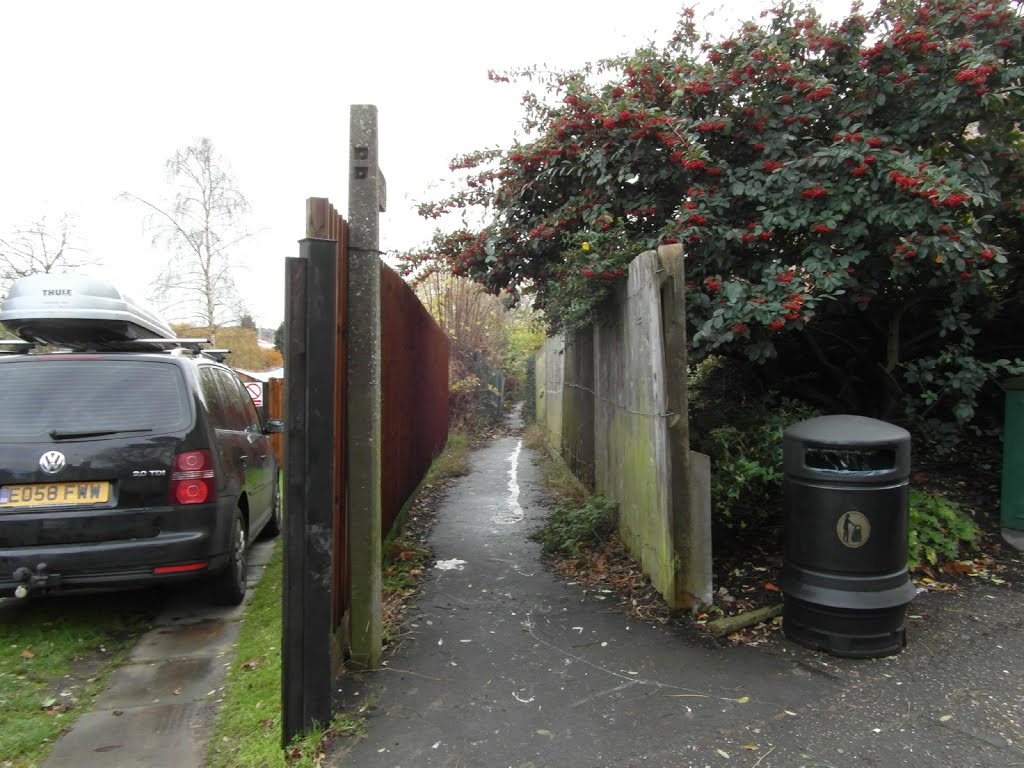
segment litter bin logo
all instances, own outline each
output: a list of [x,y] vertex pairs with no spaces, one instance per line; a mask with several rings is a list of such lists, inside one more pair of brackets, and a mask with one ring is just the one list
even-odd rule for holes
[[836,526],[837,535],[842,544],[849,548],[859,548],[866,543],[870,535],[870,523],[866,516],[858,511],[849,511],[841,516]]

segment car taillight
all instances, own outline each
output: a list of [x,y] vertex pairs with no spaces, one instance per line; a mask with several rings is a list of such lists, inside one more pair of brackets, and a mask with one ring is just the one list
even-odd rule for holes
[[216,497],[215,473],[211,453],[207,449],[182,453],[175,456],[169,487],[169,503],[174,504],[193,504],[205,502]]

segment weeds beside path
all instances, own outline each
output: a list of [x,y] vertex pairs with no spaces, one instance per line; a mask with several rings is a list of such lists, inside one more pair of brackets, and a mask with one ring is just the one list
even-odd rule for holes
[[[781,604],[783,597],[778,585],[782,564],[783,536],[780,511],[774,527],[714,541],[714,602],[694,615],[674,615],[617,535],[599,536],[583,546],[547,547],[546,563],[554,570],[581,588],[584,595],[596,595],[638,620],[696,630],[711,621]],[[956,594],[969,582],[979,581],[1008,589],[1024,589],[1024,557],[1005,544],[999,536],[997,456],[989,449],[975,448],[970,460],[956,464],[922,460],[911,478],[916,515],[926,515],[930,521],[919,536],[912,536],[912,554],[921,559],[911,575],[920,590]],[[527,443],[537,454],[550,507],[579,511],[585,521],[589,494],[569,472],[563,461],[551,452],[537,427],[527,429]],[[731,633],[723,640],[706,639],[711,642],[759,645],[781,632],[781,617]],[[556,514],[549,537],[569,529]]]

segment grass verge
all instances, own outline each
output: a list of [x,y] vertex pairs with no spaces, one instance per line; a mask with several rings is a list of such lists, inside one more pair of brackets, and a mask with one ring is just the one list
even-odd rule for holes
[[469,435],[461,432],[450,432],[445,449],[433,462],[427,474],[424,485],[433,486],[453,478],[462,476],[468,473],[469,469],[468,457],[470,449],[471,440]]
[[[280,745],[281,721],[281,667],[283,548],[279,543],[247,607],[234,657],[227,675],[225,692],[207,752],[206,768],[313,768],[320,764],[329,742],[336,738],[361,732],[365,719],[358,713],[339,713],[326,727],[315,729],[283,750]],[[385,560],[383,578],[384,642],[389,648],[398,642],[404,620],[404,606],[417,591],[424,564],[430,554],[416,535],[417,526],[426,526],[432,493],[448,480],[468,472],[469,436],[452,432],[445,451],[435,460],[425,480],[421,497],[413,506],[407,527],[413,530],[394,539]]]
[[149,628],[151,618],[142,607],[146,603],[133,594],[117,596],[101,595],[48,598],[0,609],[0,720],[8,726],[0,729],[0,767],[5,768],[29,768],[38,764],[50,750],[58,737],[78,716],[91,709],[93,699],[103,688],[110,673],[123,661],[141,633]]
[[278,544],[262,578],[256,586],[245,615],[231,665],[227,675],[225,693],[207,752],[206,768],[275,768],[282,766],[309,768],[320,764],[325,740],[357,731],[362,727],[362,719],[356,716],[340,715],[324,728],[316,729],[284,750],[280,746],[281,723],[281,690],[282,578],[283,547]]

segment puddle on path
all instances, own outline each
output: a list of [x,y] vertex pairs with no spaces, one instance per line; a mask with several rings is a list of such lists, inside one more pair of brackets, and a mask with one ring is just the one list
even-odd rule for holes
[[508,496],[506,508],[495,515],[492,521],[498,524],[507,525],[518,523],[524,519],[525,514],[519,501],[520,489],[518,482],[518,468],[519,460],[522,449],[522,443],[520,439],[510,457],[510,467],[508,473]]

